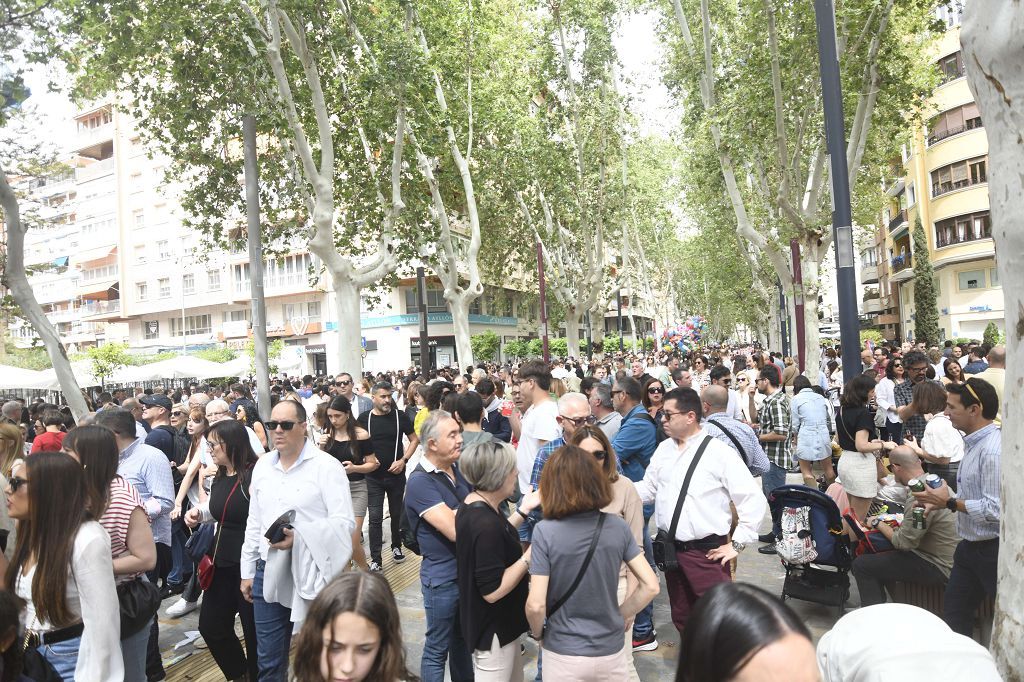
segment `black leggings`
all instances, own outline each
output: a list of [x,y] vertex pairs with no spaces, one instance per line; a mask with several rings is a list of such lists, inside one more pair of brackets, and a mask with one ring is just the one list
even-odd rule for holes
[[[249,680],[256,681],[258,676],[256,638],[253,605],[242,596],[240,589],[240,571],[238,566],[218,566],[215,570],[213,581],[202,601],[199,619],[199,630],[226,680],[235,680],[247,675]],[[235,632],[234,623],[236,614],[240,615],[245,644],[244,652]]]
[[383,540],[383,507],[385,494],[387,496],[390,514],[391,532],[391,541],[392,547],[401,547],[401,535],[400,526],[403,510],[405,485],[406,481],[404,472],[398,475],[387,474],[383,480],[375,479],[367,476],[369,531],[370,558],[380,564]]

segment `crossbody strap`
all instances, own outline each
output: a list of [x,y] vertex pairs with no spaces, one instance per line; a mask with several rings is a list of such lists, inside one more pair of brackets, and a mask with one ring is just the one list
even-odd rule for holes
[[551,618],[566,602],[576,590],[588,568],[596,548],[602,530],[606,515],[602,512],[598,512],[598,522],[587,553],[579,571],[573,582],[568,589],[551,607],[547,612],[547,618]]
[[718,427],[721,432],[729,439],[736,448],[738,452],[741,456],[745,463],[749,464],[749,459],[744,448],[742,446],[737,438],[722,424],[709,418],[708,421]]
[[676,535],[676,531],[684,502],[686,497],[691,480],[697,465],[712,438],[711,436],[705,436],[696,453],[687,471],[676,505],[668,532],[671,539],[675,541]]
[[219,541],[225,518],[226,518],[226,513],[230,500],[234,493],[238,488],[242,478],[242,474],[240,471],[236,482],[229,494],[226,500],[222,511],[222,515],[218,526],[216,540],[213,553],[211,556],[211,560],[215,560],[218,548],[219,548]]

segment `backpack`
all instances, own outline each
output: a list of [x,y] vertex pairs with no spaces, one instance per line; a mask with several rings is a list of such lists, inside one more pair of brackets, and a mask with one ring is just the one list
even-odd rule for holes
[[636,413],[636,416],[649,422],[655,426],[655,431],[656,443],[659,444],[667,438],[667,435],[662,427],[650,414],[645,411]]
[[173,449],[173,460],[175,464],[180,466],[186,461],[191,445],[191,439],[186,435],[176,430],[172,426],[163,425],[156,427],[169,433],[172,437]]

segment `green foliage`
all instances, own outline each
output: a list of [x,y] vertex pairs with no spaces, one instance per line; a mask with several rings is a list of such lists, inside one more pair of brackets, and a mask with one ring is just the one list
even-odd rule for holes
[[915,309],[915,341],[924,341],[930,345],[938,344],[940,339],[939,316],[934,271],[928,255],[928,245],[921,219],[917,217],[912,234],[914,283],[913,290]]
[[513,359],[527,357],[529,350],[527,341],[517,339],[506,343],[503,350],[506,358]]
[[235,359],[239,355],[237,350],[225,347],[219,347],[199,350],[193,354],[200,359],[218,363],[224,363]]
[[984,331],[983,336],[983,344],[990,346],[998,345],[1005,342],[1005,337],[999,329],[995,322],[989,322]]
[[566,357],[568,354],[568,340],[562,336],[558,338],[549,338],[549,352],[552,357]]
[[537,338],[527,341],[527,350],[526,357],[541,357],[543,354],[543,344],[541,338]]
[[478,361],[483,360],[494,360],[497,356],[500,344],[500,338],[493,330],[487,330],[479,334],[471,336],[471,345],[474,359]]
[[6,345],[6,358],[2,363],[15,367],[36,371],[48,369],[52,366],[48,353],[44,347],[18,348],[8,342]]
[[119,369],[129,364],[131,360],[127,344],[117,343],[110,343],[88,348],[85,353],[90,362],[93,375],[100,379],[101,383]]
[[[277,361],[280,361],[284,348],[284,341],[280,337],[272,340],[268,340],[267,348],[269,372],[275,375],[278,371]],[[250,338],[246,341],[245,352],[250,360],[250,370],[252,374],[256,374],[255,363],[255,346],[254,339]]]
[[880,331],[873,329],[862,329],[860,332],[860,343],[862,348],[867,346],[866,344],[869,340],[872,344],[877,345],[882,343],[886,340],[884,336]]
[[160,353],[147,355],[140,355],[128,354],[125,364],[129,366],[140,366],[153,363],[171,359],[179,356],[179,353],[170,351]]

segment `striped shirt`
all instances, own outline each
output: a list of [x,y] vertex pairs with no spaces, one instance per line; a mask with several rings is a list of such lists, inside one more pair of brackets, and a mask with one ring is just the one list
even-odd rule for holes
[[[110,497],[108,507],[99,522],[109,535],[112,559],[118,558],[127,552],[127,537],[130,519],[131,515],[136,508],[144,508],[142,500],[137,490],[125,479],[117,475],[110,483]],[[116,576],[118,582],[133,579],[134,575]]]
[[1001,429],[993,423],[965,436],[965,450],[957,475],[957,498],[964,500],[966,512],[957,514],[957,531],[961,538],[970,541],[982,541],[998,538],[1000,527],[1000,477]]

